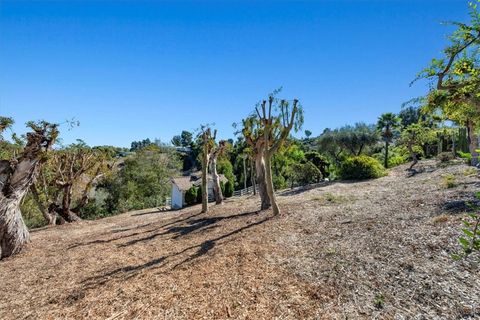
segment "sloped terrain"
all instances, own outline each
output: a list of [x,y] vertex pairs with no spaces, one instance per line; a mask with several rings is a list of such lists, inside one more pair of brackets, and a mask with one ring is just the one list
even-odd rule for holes
[[[480,269],[470,261],[454,262],[449,256],[458,249],[457,239],[467,203],[478,188],[478,177],[470,173],[463,164],[440,168],[433,162],[422,162],[423,172],[408,178],[404,166],[393,169],[386,178],[361,182],[339,182],[281,192],[278,198],[284,214],[273,218],[270,211],[258,212],[258,199],[252,197],[231,199],[221,206],[213,206],[209,214],[199,214],[200,206],[167,213],[150,210],[129,213],[114,217],[33,231],[31,243],[23,253],[0,262],[0,319],[329,319],[480,319]],[[451,189],[444,186],[445,174],[455,175],[455,186]]]

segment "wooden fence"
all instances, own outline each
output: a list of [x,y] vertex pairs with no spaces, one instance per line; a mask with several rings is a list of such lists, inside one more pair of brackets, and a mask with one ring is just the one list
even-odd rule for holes
[[[234,191],[233,196],[242,196],[246,195],[253,194],[253,190],[254,190],[253,186],[251,186],[245,189]],[[256,190],[258,190],[258,184],[256,187]]]

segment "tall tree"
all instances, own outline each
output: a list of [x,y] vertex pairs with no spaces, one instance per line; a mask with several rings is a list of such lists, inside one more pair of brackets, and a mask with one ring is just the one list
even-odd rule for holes
[[453,23],[457,28],[450,37],[450,43],[444,51],[444,57],[440,59],[433,59],[430,66],[421,71],[415,80],[422,78],[430,79],[433,85],[428,95],[427,110],[432,111],[441,110],[448,119],[467,126],[470,153],[472,154],[472,165],[478,165],[478,137],[476,133],[480,119],[480,98],[478,94],[480,87],[480,65],[478,59],[478,52],[480,48],[480,14],[477,9],[478,1],[470,3],[470,15],[471,19],[469,23]]
[[395,114],[391,113],[383,113],[379,118],[377,123],[377,127],[380,132],[383,139],[385,143],[385,153],[384,164],[385,168],[389,168],[388,167],[389,146],[393,139],[394,135],[394,131],[399,127],[400,123],[400,119]]
[[268,195],[270,199],[274,215],[280,214],[280,210],[277,203],[274,190],[272,175],[272,169],[271,165],[272,157],[283,144],[288,137],[292,129],[299,130],[303,123],[303,112],[296,99],[291,103],[285,100],[277,100],[274,95],[270,95],[268,102],[264,100],[261,105],[256,107],[256,112],[261,124],[263,135],[264,144],[265,174],[266,184]]
[[39,169],[45,158],[45,154],[52,146],[58,135],[57,125],[44,122],[35,123],[31,122],[27,125],[33,130],[27,134],[27,142],[25,147],[21,154],[18,158],[13,158],[9,161],[5,160],[0,161],[0,184],[1,188],[0,197],[0,258],[7,257],[19,252],[29,240],[29,232],[23,220],[20,208],[20,204],[38,174]]
[[243,125],[242,133],[246,141],[250,148],[255,164],[256,182],[258,186],[258,191],[261,201],[261,209],[264,210],[271,208],[271,201],[267,191],[266,180],[265,173],[266,175],[265,160],[264,156],[265,152],[265,142],[263,136],[263,130],[261,127],[260,118],[254,115],[248,117],[242,121]]

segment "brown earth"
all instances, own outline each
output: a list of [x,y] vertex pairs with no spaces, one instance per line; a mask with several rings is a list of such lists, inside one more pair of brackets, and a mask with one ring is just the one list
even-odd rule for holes
[[[433,162],[422,162],[424,172],[408,178],[404,166],[392,169],[386,178],[361,182],[338,182],[314,187],[284,191],[278,197],[284,214],[273,218],[270,211],[258,212],[259,200],[253,197],[232,199],[220,206],[212,206],[209,214],[199,214],[200,206],[167,213],[151,210],[129,213],[96,221],[87,221],[32,232],[32,242],[23,253],[0,262],[0,319],[313,319],[480,319],[480,270],[472,259],[455,263],[450,256],[460,248],[457,241],[467,203],[479,185],[478,175],[469,175],[465,164],[440,168]],[[455,176],[454,187],[448,189],[444,184],[447,173]]]

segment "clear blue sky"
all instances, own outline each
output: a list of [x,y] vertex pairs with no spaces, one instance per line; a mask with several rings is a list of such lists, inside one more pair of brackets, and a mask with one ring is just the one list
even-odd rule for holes
[[131,141],[146,138],[158,138],[167,142],[183,129],[193,130],[203,123],[214,123],[223,138],[233,137],[232,123],[249,114],[255,103],[279,86],[284,86],[283,97],[301,99],[306,115],[305,128],[317,135],[327,127],[335,127],[360,121],[375,122],[379,114],[388,111],[399,112],[402,102],[425,93],[426,84],[409,85],[415,74],[435,56],[439,56],[446,43],[446,36],[452,29],[440,24],[447,20],[467,21],[467,1],[460,0],[344,1],[185,1],[11,1],[1,0],[0,5],[0,114],[13,117],[16,121],[15,132],[25,132],[24,122],[38,118],[58,123],[73,117],[81,122],[80,127],[62,133],[65,144],[81,138],[91,145],[129,146]]

